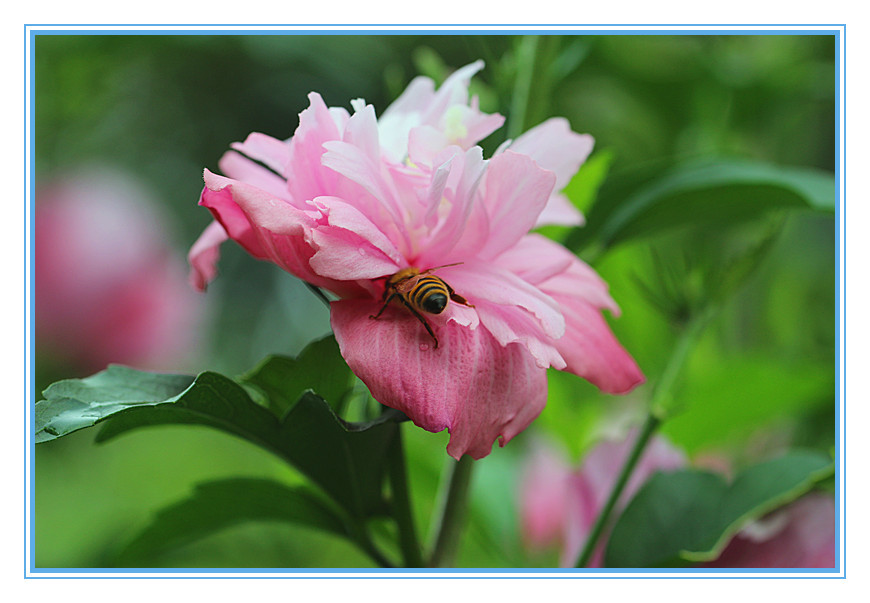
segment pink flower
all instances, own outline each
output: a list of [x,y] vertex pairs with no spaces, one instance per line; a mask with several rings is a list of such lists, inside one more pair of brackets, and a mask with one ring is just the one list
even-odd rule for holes
[[[608,392],[625,393],[644,380],[636,364],[615,339],[600,311],[619,312],[600,276],[563,247],[529,231],[550,213],[555,221],[578,223],[580,215],[566,210],[559,192],[591,151],[591,137],[572,133],[563,119],[549,120],[501,149],[487,161],[477,143],[503,123],[502,116],[484,114],[468,93],[468,81],[483,65],[478,62],[458,70],[437,91],[429,78],[416,78],[378,121],[373,107],[360,99],[351,102],[354,112],[329,107],[313,92],[294,135],[285,142],[254,132],[219,161],[223,177],[206,170],[201,202],[216,218],[191,250],[192,280],[200,290],[214,277],[219,244],[230,237],[255,257],[275,263],[292,274],[339,297],[331,305],[331,322],[344,359],[381,403],[405,412],[416,424],[432,432],[450,430],[449,455],[487,456],[496,438],[503,445],[539,415],[546,401],[546,368],[573,371]],[[378,318],[389,277],[410,268],[439,277],[458,294],[441,313],[416,316],[401,303],[391,304]]]
[[749,525],[734,537],[715,561],[705,564],[705,567],[730,568],[830,568],[835,566],[835,506],[834,497],[820,493],[810,493],[787,506]]
[[[543,551],[558,545],[561,549],[560,566],[573,567],[630,451],[636,436],[632,432],[625,440],[602,442],[587,455],[579,469],[574,469],[566,462],[564,454],[548,443],[536,442],[525,466],[520,484],[520,519],[525,545],[531,550]],[[720,568],[810,568],[833,567],[835,562],[835,510],[833,497],[818,493],[810,493],[746,527],[733,538],[716,560],[702,566]],[[685,456],[660,436],[655,436],[649,443],[617,503],[615,514],[619,513],[639,489],[655,472],[680,469],[688,465]],[[601,567],[608,537],[604,533],[588,567]],[[730,471],[730,463],[719,458],[716,465],[727,465]]]
[[114,171],[91,169],[38,185],[36,197],[35,271],[35,296],[37,350],[43,355],[50,355],[84,372],[97,371],[114,362],[152,369],[172,367],[191,352],[197,315],[202,307],[186,286],[183,265],[174,255],[165,237],[167,221],[141,187],[127,176]]
[[[543,550],[558,544],[561,548],[560,567],[574,567],[591,529],[604,505],[629,454],[635,438],[633,431],[623,440],[601,442],[588,453],[579,469],[572,468],[558,451],[542,443],[537,443],[525,467],[520,487],[520,513],[523,535],[527,546],[534,550]],[[654,472],[678,469],[686,464],[685,456],[661,437],[656,436],[651,440],[635,468],[617,504],[616,512],[620,511]],[[588,567],[602,567],[604,547],[607,539],[606,535],[600,541]]]

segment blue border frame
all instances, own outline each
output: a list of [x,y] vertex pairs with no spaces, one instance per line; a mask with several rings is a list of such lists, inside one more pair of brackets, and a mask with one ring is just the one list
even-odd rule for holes
[[[845,370],[841,384],[841,344],[845,352],[845,157],[841,157],[841,147],[845,150],[845,24],[812,24],[807,26],[821,29],[787,29],[804,27],[800,24],[670,25],[627,26],[623,24],[566,25],[566,24],[496,25],[493,29],[456,29],[462,27],[488,27],[484,24],[348,25],[349,29],[317,29],[338,27],[335,24],[198,25],[193,24],[135,24],[131,28],[164,28],[164,29],[108,29],[122,25],[24,24],[25,62],[30,57],[30,89],[25,68],[25,117],[27,112],[27,94],[30,93],[30,122],[25,119],[25,156],[24,177],[31,204],[25,216],[25,254],[30,254],[30,288],[28,286],[27,255],[24,262],[25,350],[31,372],[29,382],[25,366],[27,402],[35,401],[35,296],[33,263],[35,240],[35,40],[37,35],[521,35],[521,34],[578,35],[831,35],[835,40],[835,568],[456,568],[442,569],[390,568],[37,568],[35,564],[35,442],[25,440],[25,543],[29,538],[30,556],[26,556],[24,577],[41,579],[846,579],[845,560],[840,558],[841,543],[845,551]],[[30,459],[30,505],[27,504],[27,462]],[[30,434],[35,432],[34,412],[26,423]],[[840,295],[841,279],[840,250],[843,249],[843,296]],[[73,27],[94,29],[40,30],[40,28]],[[637,27],[636,29],[596,29],[606,27]],[[643,27],[674,27],[675,29],[642,29]],[[175,575],[170,574],[232,574],[232,575]],[[754,27],[782,27],[783,29],[752,29]],[[165,29],[165,28],[201,27],[201,29]],[[691,29],[706,26],[726,29]],[[94,574],[125,574],[116,576],[95,576]],[[752,576],[753,573],[785,575]],[[29,133],[30,151],[27,153],[27,137]],[[38,574],[82,574],[82,575],[38,575]],[[490,574],[473,577],[461,574]],[[816,574],[808,577],[788,574]],[[28,534],[27,514],[29,510],[30,524]],[[843,515],[840,514],[840,503],[843,503]]]

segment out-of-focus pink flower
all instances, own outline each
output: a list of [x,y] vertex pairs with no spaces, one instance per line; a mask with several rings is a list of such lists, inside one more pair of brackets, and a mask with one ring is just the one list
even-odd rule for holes
[[833,496],[817,493],[811,493],[745,528],[733,538],[716,560],[706,564],[705,567],[728,568],[830,568],[835,566],[835,505]]
[[[524,469],[520,485],[520,515],[523,538],[527,548],[539,551],[561,546],[560,566],[572,567],[576,562],[592,527],[602,509],[635,440],[632,432],[624,441],[599,443],[587,456],[578,470],[567,463],[563,454],[548,443],[536,441]],[[751,524],[735,536],[716,560],[702,565],[713,568],[810,568],[833,567],[835,562],[835,510],[833,497],[819,493],[811,493]],[[619,512],[655,472],[679,469],[687,465],[686,457],[659,435],[651,440],[639,461],[614,510]],[[608,537],[604,534],[588,566],[601,567]],[[716,467],[731,467],[723,457],[716,457]]]
[[36,195],[35,270],[35,326],[38,351],[52,356],[82,371],[100,370],[111,362],[152,369],[168,369],[190,353],[198,309],[203,305],[187,287],[183,263],[174,253],[165,238],[166,220],[140,186],[129,177],[113,170],[93,168],[39,184]]
[[[548,445],[538,441],[525,467],[520,486],[520,510],[522,530],[525,542],[530,548],[540,550],[559,545],[561,549],[560,563],[561,567],[574,567],[593,525],[604,505],[629,454],[636,436],[633,430],[624,440],[601,442],[588,453],[579,469],[575,469],[566,462],[564,457]],[[645,482],[657,471],[675,470],[686,465],[686,456],[661,437],[656,435],[647,446],[617,503],[616,512],[620,511]],[[606,540],[606,535],[600,541],[588,567],[601,567]]]
[[[254,132],[219,161],[223,177],[206,170],[201,202],[216,218],[191,250],[192,282],[201,289],[214,277],[219,244],[230,237],[255,257],[273,262],[292,274],[341,298],[331,304],[331,323],[343,357],[381,403],[405,412],[416,424],[430,431],[450,430],[449,454],[457,458],[467,453],[477,459],[488,455],[496,438],[503,445],[538,416],[546,401],[546,368],[573,371],[608,392],[625,393],[644,380],[640,370],[612,334],[600,311],[619,312],[600,276],[563,247],[529,231],[549,214],[556,223],[579,222],[583,217],[566,210],[559,192],[585,159],[593,145],[590,136],[574,134],[562,119],[548,121],[506,145],[487,161],[477,143],[503,123],[502,116],[484,114],[468,93],[468,81],[483,65],[478,62],[458,70],[437,91],[429,78],[416,78],[378,121],[373,107],[360,99],[351,102],[354,112],[329,107],[313,92],[294,135],[287,142]],[[436,337],[430,336],[420,319],[401,304],[390,305],[376,321],[388,278],[406,268],[432,272],[469,303],[449,302],[441,314],[424,314]]]

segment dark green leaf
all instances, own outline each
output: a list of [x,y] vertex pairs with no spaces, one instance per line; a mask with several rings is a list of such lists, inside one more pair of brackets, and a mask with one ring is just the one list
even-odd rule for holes
[[159,511],[151,523],[127,545],[118,558],[118,566],[135,566],[137,560],[147,560],[166,551],[181,547],[219,531],[242,523],[256,521],[273,521],[294,523],[349,538],[350,533],[339,516],[314,495],[303,488],[292,488],[270,480],[251,478],[231,478],[197,485],[191,497],[172,504]]
[[[607,248],[629,239],[653,235],[670,228],[688,224],[722,224],[753,219],[772,211],[784,209],[802,209],[831,212],[835,209],[835,182],[832,174],[814,169],[784,167],[744,161],[723,160],[685,164],[669,170],[660,176],[649,178],[647,174],[633,178],[629,177],[601,189],[599,199],[588,215],[587,227],[578,232],[568,244],[573,247],[596,245],[601,248]],[[615,174],[611,180],[621,180]]]
[[[151,425],[180,424],[206,425],[232,434],[254,443],[285,459],[320,486],[356,518],[384,511],[381,492],[385,473],[387,451],[397,431],[396,421],[403,417],[402,413],[386,412],[377,420],[362,424],[348,423],[339,418],[324,400],[311,392],[306,392],[281,419],[267,408],[253,401],[246,390],[233,380],[216,373],[205,372],[194,378],[154,374],[118,367],[112,368],[84,380],[63,382],[46,390],[46,399],[37,404],[37,441],[44,441],[105,421],[96,441],[105,441],[131,430]],[[159,393],[171,395],[162,399],[155,399]]]
[[351,388],[353,375],[340,353],[335,337],[331,335],[306,346],[296,359],[282,356],[269,357],[253,370],[241,378],[242,383],[255,386],[264,392],[269,401],[270,407],[277,416],[282,416],[299,398],[307,390],[312,390],[329,403],[339,414],[342,410],[347,393]]
[[607,546],[605,562],[608,567],[637,568],[668,566],[715,559],[733,535],[750,522],[796,499],[832,473],[833,465],[828,457],[811,451],[794,451],[782,457],[753,466],[738,474],[730,485],[719,475],[705,471],[691,470],[655,474],[641,489],[628,505],[614,527]]

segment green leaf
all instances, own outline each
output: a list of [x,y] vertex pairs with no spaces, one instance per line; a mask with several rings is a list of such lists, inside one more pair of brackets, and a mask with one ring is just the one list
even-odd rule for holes
[[605,554],[605,563],[607,567],[638,568],[670,566],[715,559],[734,534],[751,522],[799,497],[833,473],[833,464],[827,456],[812,451],[792,451],[785,456],[750,467],[738,474],[730,485],[719,475],[705,471],[691,470],[655,474],[631,500],[614,527]]
[[303,488],[286,486],[270,480],[251,478],[231,478],[199,484],[189,498],[174,503],[158,511],[152,522],[123,549],[118,558],[117,565],[123,567],[137,566],[139,560],[149,560],[164,552],[184,546],[224,529],[247,522],[260,521],[273,521],[294,523],[351,539],[351,533],[340,517],[317,497]]
[[583,164],[580,169],[566,186],[563,192],[570,200],[573,205],[584,214],[588,212],[593,205],[597,195],[609,172],[614,159],[614,153],[608,149],[592,154]]
[[798,209],[833,212],[835,207],[835,182],[831,173],[808,168],[781,167],[757,162],[722,160],[687,163],[673,168],[661,175],[649,177],[650,169],[640,176],[622,178],[614,175],[615,184],[602,186],[598,200],[589,213],[586,227],[568,243],[572,248],[593,243],[601,248],[607,248],[630,239],[649,236],[677,226],[702,223],[719,224],[750,220],[775,210]]
[[193,376],[149,373],[117,365],[111,365],[105,370],[87,378],[63,380],[50,385],[43,393],[45,399],[37,402],[35,409],[35,443],[42,443],[87,427],[91,427],[104,418],[134,405],[142,405],[171,399],[185,391],[194,380]]
[[[386,412],[376,420],[366,423],[348,423],[339,418],[323,399],[309,391],[281,418],[252,400],[247,390],[233,380],[216,373],[204,372],[195,378],[153,374],[120,367],[111,368],[86,379],[63,382],[46,390],[46,399],[37,403],[37,441],[44,441],[105,421],[97,437],[98,442],[106,441],[128,431],[151,425],[182,424],[206,425],[230,433],[263,447],[293,465],[321,487],[355,518],[383,512],[382,489],[385,474],[387,451],[399,428],[395,421],[404,417],[400,413]],[[158,393],[171,394],[163,399],[155,399]],[[185,383],[189,383],[188,388],[176,392]]]
[[675,395],[680,412],[668,420],[661,430],[672,441],[691,454],[714,447],[732,445],[743,440],[772,422],[804,416],[814,411],[829,409],[832,417],[833,372],[830,368],[815,362],[799,362],[766,354],[723,355],[719,352],[696,348],[682,379],[682,383]]
[[299,398],[307,390],[312,390],[329,403],[337,413],[341,413],[351,387],[353,375],[340,353],[335,337],[331,335],[320,340],[310,343],[295,359],[283,356],[272,356],[264,360],[254,369],[240,378],[242,384],[254,386],[263,392],[268,399],[271,410],[278,416],[282,416]]

